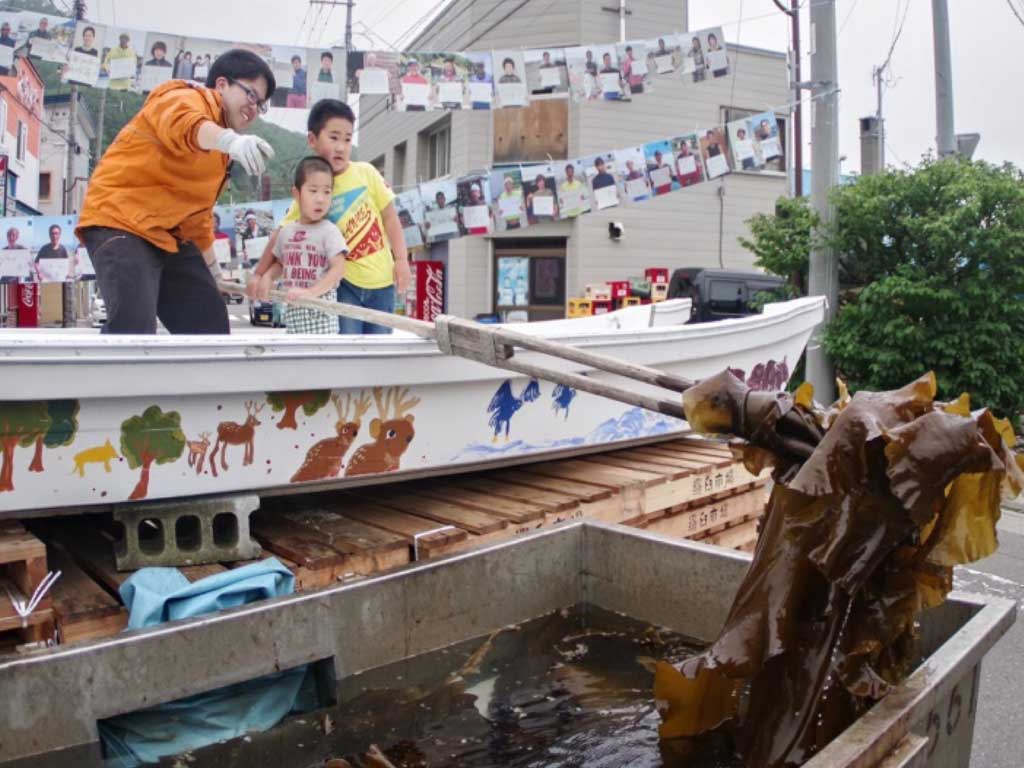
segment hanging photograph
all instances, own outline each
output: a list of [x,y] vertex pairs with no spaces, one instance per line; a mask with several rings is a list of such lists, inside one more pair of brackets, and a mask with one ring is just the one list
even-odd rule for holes
[[699,33],[704,52],[705,64],[708,71],[714,78],[726,77],[729,73],[729,61],[726,49],[724,35],[721,26],[703,31]]
[[494,216],[500,230],[509,230],[520,229],[527,225],[523,187],[523,179],[521,171],[517,168],[492,169],[490,176],[490,186]]
[[565,52],[560,48],[545,48],[541,49],[526,50],[524,56],[528,88],[532,96],[543,97],[566,97],[568,93],[568,73],[566,69]]
[[377,51],[353,51],[348,54],[349,93],[364,95],[390,95],[395,89],[392,83],[397,83],[400,57],[397,52]]
[[593,210],[599,211],[620,205],[620,201],[616,179],[616,169],[614,153],[604,153],[588,157],[581,160],[586,175],[591,196]]
[[616,168],[618,168],[621,176],[623,189],[626,200],[636,202],[648,200],[651,196],[651,190],[646,171],[646,160],[643,146],[636,146],[618,150],[613,153]]
[[222,265],[236,263],[237,258],[235,222],[232,206],[215,206],[213,210],[214,248],[218,263]]
[[730,169],[725,150],[725,138],[721,128],[708,129],[700,139],[701,154],[709,179],[714,179],[729,173]]
[[727,123],[726,127],[728,135],[733,167],[737,170],[753,170],[762,166],[764,161],[756,154],[754,142],[750,134],[750,123],[746,118]]
[[655,75],[664,75],[673,73],[681,64],[680,36],[670,34],[646,41],[648,58],[647,65],[649,72]]
[[590,197],[586,174],[581,160],[576,159],[556,164],[557,195],[559,214],[560,219],[574,218],[591,211]]
[[253,202],[237,205],[233,207],[234,225],[236,236],[236,252],[246,265],[256,262],[261,258],[269,240],[269,236],[275,228],[271,201],[264,202]]
[[173,57],[179,49],[183,39],[177,36],[151,32],[146,36],[144,57],[139,82],[139,88],[143,93],[147,93],[163,83],[173,79]]
[[672,152],[676,176],[679,184],[683,187],[689,187],[705,181],[703,165],[701,158],[701,148],[698,133],[692,133],[684,136],[676,137],[671,140]]
[[396,104],[397,111],[412,112],[419,112],[428,111],[431,107],[432,98],[433,76],[430,64],[433,58],[433,54],[420,53],[403,53],[401,57],[399,82],[400,86],[400,94]]
[[598,63],[597,75],[598,85],[603,100],[624,100],[628,98],[628,89],[624,90],[624,86],[618,62],[618,55],[614,45],[596,45],[591,47]]
[[307,77],[307,105],[311,107],[318,101],[325,99],[341,99],[343,94],[346,61],[344,49],[338,48],[307,48],[306,61],[309,65],[309,71]]
[[20,14],[15,12],[0,12],[0,76],[9,76],[13,67],[14,53],[19,44],[19,34]]
[[598,65],[593,46],[566,48],[565,53],[569,82],[569,88],[573,101],[580,102],[599,99],[601,95],[598,73]]
[[72,19],[50,14],[42,14],[23,10],[19,15],[19,37],[28,40],[30,56],[52,63],[64,63],[75,34],[76,22]]
[[466,84],[473,64],[461,54],[453,53],[438,54],[439,69],[435,77],[436,101],[438,108],[449,110],[461,110],[467,106],[467,89]]
[[76,250],[75,259],[75,273],[78,280],[96,280],[95,268],[87,249],[83,246],[79,246]]
[[555,169],[553,165],[532,165],[523,167],[521,171],[525,196],[527,220],[530,225],[557,220],[559,216],[559,210],[556,190]]
[[431,243],[441,242],[455,238],[460,235],[458,220],[458,194],[455,179],[447,179],[427,182],[420,184],[419,189],[424,208],[424,226],[427,236],[427,241]]
[[698,33],[685,33],[680,35],[681,47],[681,65],[678,69],[682,75],[690,77],[693,82],[700,82],[705,80],[707,76],[707,69],[703,43]]
[[647,143],[643,148],[647,174],[654,196],[662,196],[680,188],[680,184],[673,167],[673,154],[671,141],[666,140]]
[[767,161],[784,156],[780,137],[778,120],[773,110],[754,115],[749,118],[749,124],[755,144],[760,150],[763,161]]
[[490,234],[493,230],[493,218],[488,204],[489,190],[489,174],[485,171],[471,173],[460,177],[457,182],[459,215],[460,224],[463,234],[472,235],[483,235]]
[[400,223],[402,227],[404,240],[409,248],[421,248],[425,243],[423,231],[424,219],[424,207],[419,188],[412,188],[397,195],[394,200],[395,209]]
[[528,97],[525,79],[525,63],[523,51],[501,51],[495,50],[493,54],[493,69],[495,81],[496,101],[495,108],[523,107],[528,104]]
[[144,45],[146,40],[146,33],[140,30],[108,26],[101,49],[101,68],[98,86],[120,91],[132,90],[138,86],[137,78],[143,58]]
[[90,86],[95,86],[99,78],[101,61],[100,52],[105,43],[106,27],[88,22],[78,22],[72,48],[68,55],[67,60],[62,70],[62,81]]
[[651,82],[646,43],[642,41],[632,41],[617,45],[616,49],[623,88],[631,95],[651,92]]
[[493,91],[492,58],[489,52],[468,52],[463,54],[470,66],[470,72],[467,79],[467,87],[471,108],[475,110],[491,110],[493,103]]
[[37,274],[41,282],[63,282],[75,279],[75,261],[74,257],[78,244],[74,234],[75,217],[59,216],[34,216],[32,240],[32,246]]
[[278,46],[271,46],[271,54],[268,61],[276,81],[276,89],[271,100],[271,106],[296,109],[306,109],[308,102],[308,64],[307,57],[309,49],[296,47]]

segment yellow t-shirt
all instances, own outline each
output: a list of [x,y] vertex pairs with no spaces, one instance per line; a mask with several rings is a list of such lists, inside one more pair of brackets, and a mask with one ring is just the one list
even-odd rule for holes
[[[346,259],[344,279],[357,287],[367,289],[383,288],[393,285],[393,259],[384,228],[381,213],[391,203],[395,196],[375,167],[366,162],[351,162],[344,173],[334,176],[332,205],[327,215],[328,219],[337,225],[350,249]],[[299,216],[297,205],[293,202],[283,220],[284,224],[297,220]]]

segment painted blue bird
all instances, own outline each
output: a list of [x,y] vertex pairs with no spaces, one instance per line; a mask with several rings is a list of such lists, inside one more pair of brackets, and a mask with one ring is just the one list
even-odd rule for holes
[[573,388],[562,384],[557,384],[552,394],[552,406],[557,416],[560,411],[564,411],[565,420],[567,420],[571,403],[577,395],[577,391]]
[[532,378],[526,385],[519,397],[514,397],[511,387],[511,380],[505,380],[494,394],[487,409],[490,414],[489,424],[494,430],[493,442],[497,442],[500,433],[504,428],[505,440],[509,441],[510,422],[515,413],[522,407],[523,403],[536,401],[540,396],[539,382]]

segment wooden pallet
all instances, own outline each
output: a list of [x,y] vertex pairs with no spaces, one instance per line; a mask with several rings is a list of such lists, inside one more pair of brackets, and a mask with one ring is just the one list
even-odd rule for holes
[[[344,491],[268,498],[251,520],[251,530],[264,549],[264,557],[278,557],[296,576],[296,590],[303,591],[400,567],[416,560],[437,558],[581,519],[630,524],[656,532],[738,547],[748,546],[765,500],[765,477],[752,476],[734,457],[725,443],[685,438],[587,456],[477,473]],[[50,547],[51,554],[68,575],[53,588],[58,622],[64,642],[116,633],[126,619],[117,591],[130,574],[116,571],[113,553],[116,527],[108,518],[82,517],[33,522],[33,529]],[[244,563],[192,566],[180,569],[191,581]]]
[[0,521],[0,647],[7,648],[25,643],[45,640],[53,636],[53,600],[50,594],[43,598],[34,612],[24,619],[17,614],[7,594],[8,590],[19,600],[27,601],[46,577],[48,572],[46,547],[41,541],[30,533],[17,521]]

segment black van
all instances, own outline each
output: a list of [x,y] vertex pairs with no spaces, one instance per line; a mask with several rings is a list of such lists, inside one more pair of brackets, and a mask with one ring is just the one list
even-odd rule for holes
[[691,267],[674,270],[670,280],[668,298],[692,298],[693,304],[690,322],[703,322],[757,314],[750,306],[750,301],[757,293],[777,290],[786,284],[783,278],[763,273]]

